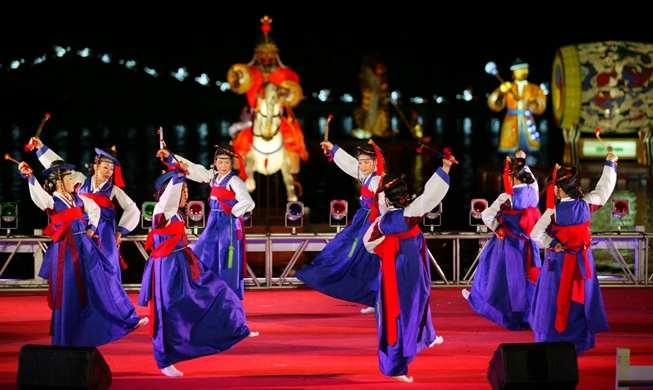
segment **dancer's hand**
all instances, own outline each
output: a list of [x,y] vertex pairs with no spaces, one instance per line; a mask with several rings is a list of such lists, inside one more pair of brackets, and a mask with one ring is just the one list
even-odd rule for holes
[[452,155],[448,158],[443,158],[442,161],[443,164],[442,169],[448,174],[450,170],[450,168],[454,161],[456,161],[455,157]]
[[502,227],[494,231],[495,236],[501,241],[504,241],[505,239],[505,234],[506,236],[505,229]]
[[618,156],[611,152],[609,152],[606,158],[606,160],[611,161],[615,163],[618,161]]
[[332,150],[334,146],[331,142],[327,141],[324,141],[320,143],[320,145],[324,151],[325,154],[327,154],[327,150],[330,151]]
[[116,233],[115,231],[115,236],[117,247],[120,247],[121,243],[121,241],[122,233],[118,231]]
[[565,249],[563,245],[559,243],[552,248],[556,253],[560,253],[565,251]]
[[33,141],[35,149],[41,149],[43,146],[43,144],[39,137],[31,137],[30,139],[30,143],[32,143]]
[[23,161],[24,162],[20,162],[18,166],[18,170],[24,175],[27,177],[29,177],[33,171],[28,165],[28,164]]
[[164,149],[161,149],[157,152],[156,157],[167,159],[170,153],[169,151]]

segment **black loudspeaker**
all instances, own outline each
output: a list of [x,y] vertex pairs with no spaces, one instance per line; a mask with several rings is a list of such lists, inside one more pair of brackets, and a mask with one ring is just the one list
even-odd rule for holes
[[112,382],[112,376],[108,365],[98,350],[93,347],[74,347],[31,345],[24,345],[20,351],[17,379],[18,389],[86,389],[103,390],[108,389]]
[[578,370],[576,349],[574,344],[570,342],[553,342],[545,343],[500,344],[489,364],[487,378],[493,390],[525,389],[562,390],[575,389],[578,383]]

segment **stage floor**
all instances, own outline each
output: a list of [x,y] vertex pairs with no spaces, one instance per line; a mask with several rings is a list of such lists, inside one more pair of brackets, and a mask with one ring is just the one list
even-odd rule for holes
[[[259,337],[246,339],[229,351],[176,364],[185,376],[177,378],[166,378],[156,367],[147,328],[139,329],[120,340],[98,348],[110,367],[113,378],[111,389],[259,389],[263,388],[282,389],[354,389],[359,390],[384,388],[490,389],[486,376],[488,363],[500,343],[533,343],[532,331],[511,332],[495,325],[474,313],[462,296],[459,288],[432,289],[431,307],[436,331],[444,337],[444,343],[421,352],[409,368],[409,374],[415,378],[412,384],[399,383],[380,374],[376,352],[376,327],[373,315],[359,313],[362,306],[330,298],[309,289],[269,290],[246,290],[244,304],[250,328],[261,333]],[[578,357],[580,383],[576,389],[614,389],[615,378],[616,348],[631,348],[631,365],[653,366],[653,288],[604,288],[603,293],[611,330],[598,335],[595,348]],[[44,292],[0,292],[0,389],[15,389],[19,350],[25,344],[50,344],[48,333],[50,313]],[[137,307],[139,315],[148,315],[148,308]],[[129,292],[130,297],[136,303],[137,293]]]

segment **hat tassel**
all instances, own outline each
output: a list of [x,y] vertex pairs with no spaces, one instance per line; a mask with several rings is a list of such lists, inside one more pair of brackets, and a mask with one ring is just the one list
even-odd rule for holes
[[121,166],[115,166],[114,171],[114,184],[120,188],[121,188],[125,187],[125,183],[124,183],[121,170]]
[[559,167],[556,163],[552,175],[552,180],[550,184],[549,182],[549,187],[547,190],[547,195],[546,206],[549,210],[555,208],[555,200],[554,193],[556,178],[557,171]]
[[506,157],[505,168],[504,167],[503,178],[503,182],[506,194],[512,195],[514,194],[514,190],[513,190],[510,178],[510,157]]

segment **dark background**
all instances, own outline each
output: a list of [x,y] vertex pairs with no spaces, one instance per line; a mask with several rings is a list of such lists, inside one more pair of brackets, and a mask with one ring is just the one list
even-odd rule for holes
[[[267,14],[273,19],[271,34],[280,49],[280,60],[298,72],[306,96],[310,99],[313,92],[328,88],[336,100],[344,93],[359,94],[357,74],[364,55],[371,51],[379,53],[388,67],[390,90],[400,90],[405,98],[419,96],[432,100],[434,93],[452,99],[470,86],[480,100],[499,84],[497,80],[484,72],[485,63],[495,61],[504,79],[510,79],[510,66],[517,56],[530,63],[530,80],[537,83],[549,82],[552,62],[556,49],[565,45],[607,40],[653,41],[645,3],[604,6],[587,4],[580,9],[574,5],[459,2],[416,3],[412,2],[210,2],[185,1],[174,4],[150,3],[149,7],[141,4],[113,2],[104,6],[14,4],[3,6],[0,43],[0,71],[6,71],[11,60],[25,59],[24,65],[0,77],[2,108],[5,113],[34,110],[38,118],[59,99],[70,105],[95,103],[93,115],[121,115],[121,103],[128,112],[134,105],[165,100],[200,106],[208,100],[235,99],[234,94],[200,86],[192,80],[203,72],[213,80],[225,81],[226,70],[234,63],[247,62],[252,58],[256,39],[261,35],[259,18]],[[112,67],[96,61],[91,65],[66,62],[65,57],[57,60],[58,68],[46,63],[30,68],[29,63],[46,52],[51,58],[53,45],[71,48],[72,58],[76,51],[88,47],[95,53],[112,55]],[[187,67],[190,77],[181,83],[169,76],[183,65]],[[118,59],[137,61],[135,75],[116,64]],[[156,80],[144,74],[143,66],[155,69],[162,75]]]

